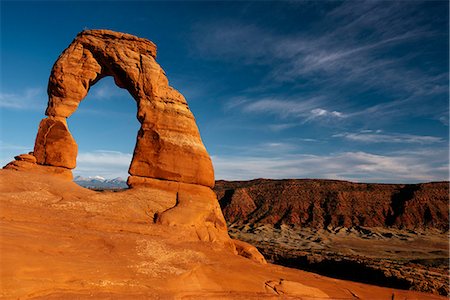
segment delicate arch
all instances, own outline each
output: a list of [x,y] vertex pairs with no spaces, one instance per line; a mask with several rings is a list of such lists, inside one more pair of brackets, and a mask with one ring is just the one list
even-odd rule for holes
[[210,158],[203,144],[193,115],[189,109],[185,98],[177,91],[170,86],[163,70],[156,61],[156,46],[148,40],[126,34],[105,30],[88,30],[79,33],[67,49],[65,49],[53,66],[48,85],[48,106],[46,110],[47,118],[41,120],[33,152],[38,164],[72,169],[76,167],[77,145],[68,129],[66,119],[76,111],[80,102],[85,98],[91,86],[106,76],[113,76],[115,82],[119,87],[127,89],[137,103],[138,110],[137,117],[141,124],[129,172],[131,176],[128,184],[143,182],[147,177],[202,185],[212,187],[214,183],[214,173]]

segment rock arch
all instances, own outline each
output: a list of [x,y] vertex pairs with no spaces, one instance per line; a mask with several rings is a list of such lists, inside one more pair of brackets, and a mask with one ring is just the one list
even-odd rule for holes
[[116,86],[127,89],[137,103],[137,118],[141,124],[129,170],[130,176],[128,182],[130,186],[144,182],[146,178],[152,178],[214,187],[214,174],[211,160],[202,142],[197,125],[185,99],[181,94],[170,86],[163,70],[156,61],[156,46],[148,40],[131,35],[107,30],[86,30],[78,34],[68,48],[64,50],[53,66],[48,85],[48,105],[45,118],[40,123],[34,149],[34,154],[38,164],[68,169],[72,169],[76,167],[77,146],[68,128],[66,120],[77,110],[79,104],[86,96],[91,86],[106,76],[113,76]]
[[[129,172],[128,184],[130,187],[141,186],[141,189],[131,189],[123,192],[122,197],[132,196],[148,204],[132,208],[134,214],[121,217],[132,219],[144,215],[146,219],[157,224],[182,227],[187,230],[186,239],[208,241],[222,244],[232,251],[261,263],[265,263],[265,259],[256,248],[244,242],[233,240],[229,237],[226,224],[215,194],[211,188],[214,186],[214,174],[211,160],[203,144],[193,115],[190,111],[184,97],[170,86],[163,70],[156,62],[156,46],[150,41],[127,34],[104,30],[88,30],[80,33],[60,56],[52,68],[48,86],[48,105],[45,118],[40,122],[33,153],[17,155],[14,161],[7,164],[4,169],[34,173],[58,175],[63,178],[72,178],[71,170],[76,167],[77,145],[68,128],[66,119],[74,113],[92,85],[105,76],[113,76],[117,86],[128,90],[137,103],[138,110],[137,117],[141,124]],[[147,210],[151,202],[154,207],[153,217]]]

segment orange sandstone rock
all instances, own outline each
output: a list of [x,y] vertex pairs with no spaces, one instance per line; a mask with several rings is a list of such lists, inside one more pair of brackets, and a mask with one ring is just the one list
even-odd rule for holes
[[233,242],[229,237],[227,230],[226,222],[224,218],[215,194],[210,188],[199,185],[187,184],[179,182],[167,181],[135,176],[128,177],[128,183],[131,187],[159,189],[168,192],[175,201],[176,205],[163,211],[158,212],[155,216],[155,223],[158,224],[177,227],[189,228],[198,240],[223,244],[228,248],[234,251],[235,247]]
[[262,264],[267,264],[267,263],[264,257],[257,249],[257,248],[250,244],[243,241],[238,240],[234,239],[233,242],[236,248],[237,253],[242,256]]
[[33,152],[28,153],[30,154],[23,154],[13,157],[18,161],[24,161],[32,163],[36,163],[37,161],[36,157],[32,154]]
[[[155,60],[157,47],[150,41],[130,35],[106,30],[88,30],[80,33],[60,56],[53,66],[48,85],[49,100],[45,118],[40,123],[35,143],[33,155],[21,155],[5,167],[7,169],[57,175],[72,180],[71,169],[76,167],[77,145],[70,132],[66,121],[77,109],[79,104],[87,94],[91,86],[106,76],[113,76],[116,84],[121,88],[126,88],[138,104],[137,118],[141,124],[132,161],[129,170],[128,184],[136,193],[146,195],[146,191],[152,191],[162,195],[161,202],[173,201],[174,205],[158,211],[150,218],[153,223],[174,227],[186,233],[186,238],[219,244],[230,252],[236,253],[235,244],[228,235],[226,223],[216,197],[211,188],[214,186],[214,173],[211,160],[203,144],[193,115],[190,110],[184,97],[170,86],[164,72]],[[248,244],[241,252],[260,261],[265,261],[262,256]]]
[[4,169],[19,171],[25,171],[27,172],[54,176],[68,180],[72,180],[73,178],[72,172],[69,169],[61,167],[46,166],[40,165],[36,163],[36,159],[33,155],[27,154],[22,154],[14,158],[17,159],[13,161],[4,166]]
[[48,118],[44,118],[40,123],[34,149],[34,155],[36,158],[38,164],[72,169],[76,167],[76,160],[78,148],[76,143],[69,131],[67,125],[65,118],[50,117]]
[[49,117],[41,122],[36,140],[35,155],[39,164],[65,167],[71,169],[75,167],[76,153],[76,146],[64,120],[75,112],[79,104],[87,94],[91,86],[104,77],[113,76],[117,85],[128,90],[137,103],[138,110],[137,116],[141,126],[129,171],[130,175],[176,181],[213,187],[214,183],[214,174],[211,160],[202,142],[194,117],[189,109],[185,98],[177,91],[170,86],[163,70],[155,60],[157,47],[150,41],[130,35],[106,30],[88,30],[80,33],[58,59],[52,69],[48,86],[49,101],[46,113]]
[[[176,204],[176,193],[170,191],[173,183],[169,183],[164,190],[164,181],[160,181],[160,187],[141,186],[118,192],[97,192],[80,187],[73,182],[50,176],[0,169],[0,275],[1,299],[246,299],[436,299],[448,299],[435,295],[380,287],[329,278],[302,271],[269,264],[259,264],[234,254],[220,244],[199,241],[193,234],[194,227],[180,226],[163,226],[153,222],[155,213],[168,210]],[[199,190],[193,189],[191,196],[195,196]]]

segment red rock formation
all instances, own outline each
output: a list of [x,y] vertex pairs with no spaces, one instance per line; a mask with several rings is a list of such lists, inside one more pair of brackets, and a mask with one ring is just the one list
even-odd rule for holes
[[43,119],[39,127],[34,150],[38,164],[71,169],[76,167],[77,146],[69,131],[66,121],[77,109],[79,104],[87,94],[91,86],[106,76],[113,76],[117,85],[128,90],[137,103],[138,108],[137,117],[141,124],[129,172],[132,176],[169,180],[212,187],[214,183],[214,173],[210,158],[202,142],[194,117],[189,109],[185,98],[177,91],[170,86],[164,72],[155,60],[156,56],[156,46],[150,41],[130,35],[106,30],[88,30],[80,33],[56,61],[52,69],[48,85],[48,93],[49,99],[46,114],[48,118]]
[[[155,60],[156,56],[156,46],[150,41],[127,34],[104,30],[88,30],[80,33],[60,56],[52,68],[48,86],[49,99],[45,117],[40,123],[33,153],[17,156],[16,160],[8,164],[5,168],[36,173],[57,175],[72,180],[71,169],[76,168],[77,145],[70,132],[66,121],[77,109],[79,104],[87,94],[91,86],[106,76],[113,76],[116,84],[121,88],[126,88],[138,104],[137,118],[141,124],[132,161],[129,170],[130,176],[128,182],[130,188],[148,188],[159,191],[163,191],[175,200],[175,205],[160,212],[151,220],[159,224],[185,227],[201,241],[217,242],[236,253],[234,243],[228,235],[226,224],[215,195],[211,189],[214,185],[214,174],[211,160],[203,144],[193,115],[189,109],[185,98],[177,91],[170,86],[164,72]],[[262,256],[253,246],[247,245],[245,255],[260,261]]]
[[37,164],[36,158],[33,154],[33,151],[28,154],[22,154],[15,157],[15,160],[7,164],[4,168],[5,169],[20,171],[24,171],[32,173],[36,173],[48,175],[57,176],[68,180],[72,180],[73,178],[72,172],[68,169],[63,167],[59,167],[47,166]]
[[69,131],[65,118],[61,117],[48,117],[41,121],[36,139],[34,150],[34,155],[38,164],[72,169],[76,167],[77,145]]
[[[199,242],[196,232],[184,226],[170,227],[152,223],[154,215],[174,206],[176,202],[176,192],[154,186],[134,188],[116,192],[97,192],[83,188],[70,181],[51,176],[8,170],[0,170],[0,257],[1,299],[231,299],[429,299],[444,300],[448,298],[422,293],[405,291],[334,279],[302,271],[269,264],[262,264],[236,255],[218,244]],[[248,244],[238,243],[237,247],[244,256],[253,253]],[[197,203],[205,195],[198,195],[191,201]],[[216,222],[205,214],[211,224]],[[203,190],[208,188],[195,185]]]
[[279,225],[283,224],[295,226],[319,228],[342,226],[346,227],[359,226],[370,227],[381,226],[409,229],[430,227],[445,230],[449,229],[449,182],[444,182],[404,185],[406,184],[369,184],[330,180],[259,180],[233,182],[217,181],[215,189],[227,222],[241,224],[266,224]]

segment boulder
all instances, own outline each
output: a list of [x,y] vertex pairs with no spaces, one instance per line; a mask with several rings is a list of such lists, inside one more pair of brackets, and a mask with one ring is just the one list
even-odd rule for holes
[[258,250],[256,247],[250,244],[240,240],[234,239],[233,241],[234,245],[236,248],[237,253],[242,256],[250,259],[258,263],[264,264],[268,264],[267,263],[264,257]]
[[78,148],[76,143],[69,131],[67,125],[65,118],[55,117],[49,117],[43,119],[40,123],[34,149],[34,155],[36,158],[38,164],[59,167],[63,167],[68,169],[72,169],[76,167],[76,160]]
[[33,152],[28,153],[30,154],[23,154],[13,157],[18,161],[23,161],[33,163],[33,164],[37,162],[37,160],[35,156],[34,157]]

